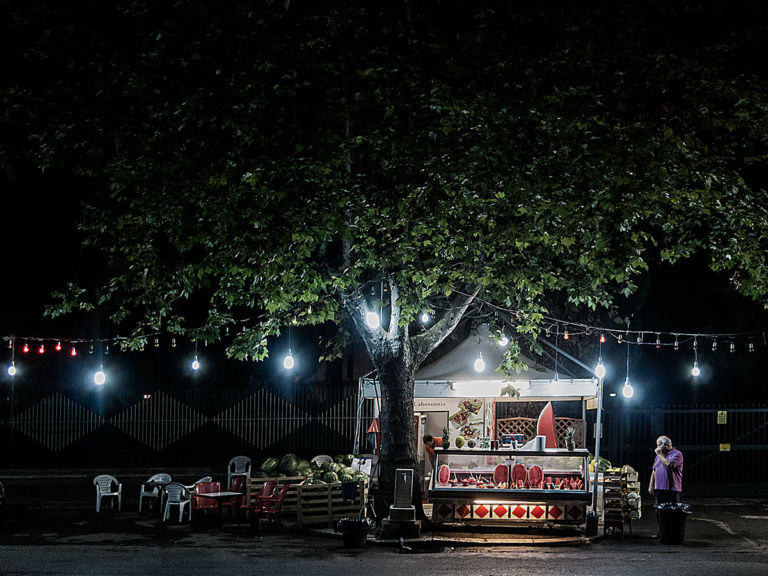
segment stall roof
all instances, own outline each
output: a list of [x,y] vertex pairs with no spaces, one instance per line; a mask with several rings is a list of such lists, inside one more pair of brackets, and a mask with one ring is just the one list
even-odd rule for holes
[[[479,330],[436,361],[420,369],[416,374],[414,396],[418,398],[462,397],[470,396],[485,397],[502,397],[502,389],[510,384],[520,390],[520,398],[524,400],[581,400],[596,396],[597,383],[593,378],[582,379],[556,378],[555,372],[537,365],[529,356],[521,353],[521,360],[529,367],[520,373],[508,377],[495,370],[501,365],[506,350],[496,343],[487,326],[482,326]],[[364,396],[370,398],[379,396],[374,380],[365,380],[364,385]],[[472,366],[480,353],[485,363],[485,370],[479,374]]]

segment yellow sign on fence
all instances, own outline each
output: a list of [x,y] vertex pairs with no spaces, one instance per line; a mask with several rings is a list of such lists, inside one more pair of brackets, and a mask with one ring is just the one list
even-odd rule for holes
[[718,411],[717,414],[717,424],[727,424],[727,411]]
[[730,444],[728,443],[721,443],[720,446],[720,451],[725,452],[730,452],[731,448]]

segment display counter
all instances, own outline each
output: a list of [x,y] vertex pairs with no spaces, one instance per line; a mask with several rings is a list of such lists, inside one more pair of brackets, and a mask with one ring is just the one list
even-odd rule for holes
[[587,463],[588,451],[583,449],[572,451],[549,449],[541,451],[517,450],[444,450],[436,449],[430,496],[433,504],[433,523],[459,522],[471,524],[502,523],[549,525],[560,524],[580,524],[585,521],[587,504],[591,502]]

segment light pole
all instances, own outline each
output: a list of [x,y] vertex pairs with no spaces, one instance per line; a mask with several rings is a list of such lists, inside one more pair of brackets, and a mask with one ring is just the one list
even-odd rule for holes
[[597,398],[598,402],[595,429],[595,454],[594,461],[595,463],[592,490],[593,488],[592,511],[587,520],[587,536],[593,536],[597,534],[598,528],[598,516],[597,512],[598,502],[598,487],[599,465],[600,459],[601,425],[603,394],[603,383],[605,375],[605,368],[600,357],[594,373],[598,379]]

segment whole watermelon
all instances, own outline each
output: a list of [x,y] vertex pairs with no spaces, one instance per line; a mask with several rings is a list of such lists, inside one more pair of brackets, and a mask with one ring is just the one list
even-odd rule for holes
[[262,470],[268,474],[274,472],[278,465],[279,461],[278,459],[273,457],[269,457],[263,462],[261,466],[261,470]]
[[339,481],[339,479],[338,475],[334,472],[326,472],[323,477],[322,480],[327,483],[334,483]]
[[348,454],[344,455],[342,463],[346,466],[351,466],[354,459],[354,455],[352,454]]
[[332,462],[328,462],[321,465],[321,471],[326,472],[331,472],[335,471],[335,464]]
[[290,453],[283,456],[280,460],[278,467],[281,471],[289,475],[292,475],[296,473],[298,466],[298,457],[294,454]]

